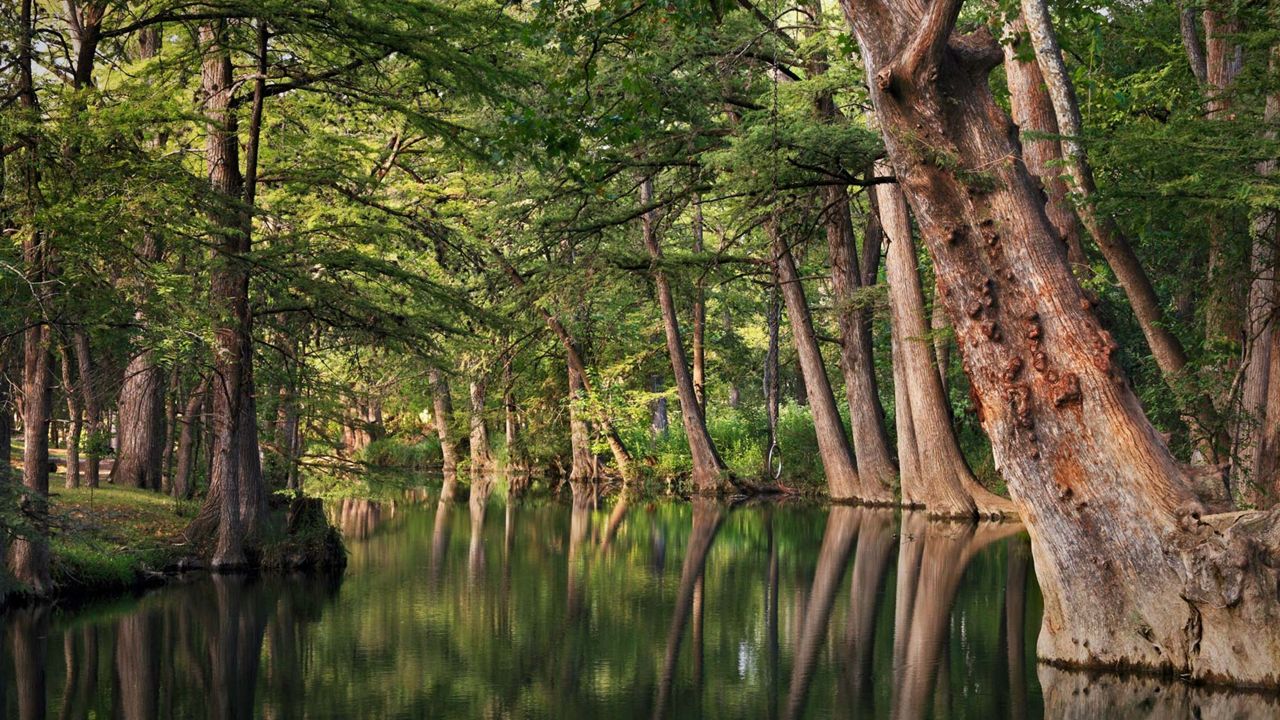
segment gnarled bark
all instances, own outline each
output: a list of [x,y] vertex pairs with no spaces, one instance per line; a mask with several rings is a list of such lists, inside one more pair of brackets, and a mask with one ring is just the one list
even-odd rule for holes
[[[1043,660],[1081,666],[1129,666],[1173,671],[1195,678],[1268,686],[1280,683],[1280,607],[1259,550],[1280,546],[1274,516],[1206,518],[1182,471],[1146,417],[1113,356],[1117,346],[1098,321],[1068,266],[1035,186],[1014,145],[1012,123],[991,97],[986,75],[1002,54],[988,33],[952,36],[959,1],[938,0],[927,7],[870,0],[851,0],[845,5],[867,68],[873,103],[890,157],[927,242],[994,456],[1028,525],[1045,607],[1038,653]],[[1236,642],[1246,627],[1252,642]]]
[[[1060,145],[1073,190],[1081,197],[1076,209],[1081,221],[1098,246],[1124,290],[1153,355],[1166,381],[1175,387],[1182,378],[1187,362],[1185,349],[1169,327],[1151,282],[1127,239],[1110,216],[1097,210],[1096,203],[1097,190],[1092,171],[1080,140],[1082,136],[1082,124],[1077,98],[1056,39],[1045,0],[1022,0],[1022,12],[1053,109],[1058,129],[1062,135]],[[1212,427],[1213,407],[1206,399],[1198,400],[1192,410],[1202,427]]]

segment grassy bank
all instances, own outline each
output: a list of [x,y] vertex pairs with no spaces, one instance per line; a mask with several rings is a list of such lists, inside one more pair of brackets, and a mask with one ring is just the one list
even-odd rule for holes
[[[177,502],[172,498],[152,491],[107,486],[98,488],[52,489],[50,495],[50,571],[54,597],[107,594],[159,583],[179,569],[200,569],[199,550],[186,543],[182,533],[198,509],[198,501]],[[330,567],[344,565],[345,553],[339,533],[327,524],[322,511],[305,504],[300,508],[282,508],[268,513],[256,564],[263,569],[287,569],[326,566]],[[10,586],[0,588],[0,603],[26,596],[26,588]],[[1,581],[13,582],[7,574],[0,574]]]
[[50,500],[51,532],[51,575],[57,594],[107,591],[133,587],[147,581],[151,575],[175,564],[187,551],[181,543],[181,533],[195,509],[194,503],[179,504],[169,497],[143,490],[109,487],[52,490]]

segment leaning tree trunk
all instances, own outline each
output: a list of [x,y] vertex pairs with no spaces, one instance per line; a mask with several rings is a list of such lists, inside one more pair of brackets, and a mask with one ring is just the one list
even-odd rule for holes
[[[1045,0],[1022,0],[1022,11],[1062,139],[1060,145],[1067,172],[1074,190],[1081,200],[1077,205],[1078,217],[1095,241],[1125,292],[1149,347],[1165,381],[1176,390],[1184,383],[1187,360],[1185,349],[1170,328],[1152,284],[1129,242],[1112,217],[1099,211],[1095,204],[1097,191],[1093,173],[1081,143],[1082,123],[1077,98],[1055,36]],[[1198,425],[1202,433],[1216,435],[1213,402],[1208,396],[1194,395],[1188,424]],[[1219,451],[1210,443],[1202,443],[1212,455]],[[1219,445],[1223,444],[1220,438],[1213,438]]]
[[[875,211],[879,213],[888,245],[886,265],[892,320],[897,339],[897,357],[903,364],[901,393],[909,405],[910,441],[900,446],[900,463],[916,470],[913,476],[903,475],[901,486],[903,504],[910,507],[923,507],[931,516],[946,517],[996,516],[1012,511],[1012,503],[985,490],[973,477],[956,439],[940,376],[933,363],[933,354],[910,219],[902,192],[895,185],[880,185],[875,188]],[[901,453],[911,451],[911,444],[918,455],[915,461],[902,460]],[[889,169],[884,167],[879,174],[887,174]]]
[[436,431],[441,447],[443,462],[443,481],[440,499],[441,503],[453,502],[457,487],[457,466],[458,460],[456,443],[452,436],[452,426],[453,410],[450,389],[446,378],[440,370],[433,367],[429,371],[433,408],[432,414]]
[[1256,548],[1276,547],[1280,529],[1274,515],[1259,513],[1206,518],[1184,474],[1148,420],[1115,359],[1116,343],[1102,327],[1071,272],[1032,178],[1019,160],[1012,123],[992,98],[986,74],[1001,58],[1001,50],[987,32],[952,36],[960,1],[937,0],[926,7],[875,0],[853,0],[846,7],[867,67],[871,96],[890,157],[926,239],[993,454],[1028,525],[1045,606],[1038,653],[1043,660],[1073,665],[1148,668],[1244,684],[1273,684],[1280,675],[1280,610],[1270,572]]
[[[854,236],[848,191],[845,185],[832,185],[823,187],[821,200],[824,204],[822,218],[827,240],[836,318],[840,331],[840,365],[845,384],[857,470],[864,483],[892,488],[897,474],[875,376],[870,313],[859,301],[858,292],[865,285],[859,262]],[[816,115],[822,122],[837,125],[847,122],[829,90],[817,94],[814,101]],[[825,51],[818,50],[810,57],[809,70],[814,77],[825,75],[829,67]],[[821,15],[821,3],[809,1],[811,12]],[[879,243],[879,238],[869,234],[863,241]]]
[[[581,396],[571,392],[571,397],[583,397],[591,392],[585,365],[574,337],[556,316],[541,306],[534,304],[539,313],[564,346],[570,370],[571,391],[576,378],[581,387]],[[601,433],[610,447],[611,452],[625,483],[629,483],[634,477],[633,459],[609,417],[602,414],[596,418]],[[494,254],[508,276],[516,287],[524,287],[527,283],[515,267],[495,249]]]
[[[644,242],[651,261],[651,269],[662,317],[669,359],[676,382],[682,420],[692,459],[692,481],[697,492],[701,494],[718,494],[730,489],[728,468],[718,453],[706,425],[702,403],[688,367],[672,292],[667,276],[661,266],[663,256],[657,233],[658,218],[655,210],[650,210],[642,216]],[[640,204],[647,207],[652,201],[652,179],[645,178],[640,187]]]
[[881,485],[860,478],[856,469],[853,453],[840,418],[813,327],[809,309],[790,247],[778,231],[775,219],[770,219],[767,225],[781,289],[809,400],[830,496],[835,500],[851,500],[870,503],[892,503],[892,494]]
[[1070,200],[1068,187],[1063,177],[1061,140],[1057,139],[1059,128],[1053,105],[1035,55],[1025,56],[1023,37],[1028,28],[1020,15],[1008,22],[1002,44],[1012,118],[1018,130],[1023,159],[1029,172],[1041,182],[1047,198],[1046,215],[1065,246],[1069,261],[1083,272],[1087,272],[1087,259],[1082,246],[1080,224]]
[[583,376],[571,361],[568,364],[568,384],[569,388],[568,405],[570,432],[571,460],[570,477],[571,487],[575,488],[596,478],[594,458],[590,446],[590,429],[581,405],[586,395],[586,384]]

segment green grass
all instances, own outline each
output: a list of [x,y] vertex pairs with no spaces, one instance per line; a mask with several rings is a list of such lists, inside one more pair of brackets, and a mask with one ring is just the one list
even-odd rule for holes
[[169,497],[143,490],[109,487],[101,488],[53,489],[50,498],[51,522],[51,576],[59,594],[91,589],[97,591],[135,586],[147,571],[159,571],[185,553],[179,536],[194,509],[193,503],[179,504]]

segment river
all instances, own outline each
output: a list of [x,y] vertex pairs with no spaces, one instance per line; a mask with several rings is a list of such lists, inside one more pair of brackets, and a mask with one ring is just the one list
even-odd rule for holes
[[1148,678],[1070,673],[1036,665],[1034,650],[1042,609],[1026,535],[1019,525],[932,523],[913,513],[796,503],[729,506],[707,503],[636,501],[622,509],[582,507],[546,500],[510,506],[497,501],[475,518],[464,504],[438,511],[434,503],[346,501],[328,509],[345,534],[351,563],[341,576],[199,576],[135,596],[64,607],[35,606],[6,614],[0,704],[8,718],[371,718],[450,717],[529,718],[962,718],[1274,716],[1280,707],[1269,697],[1215,693]]

